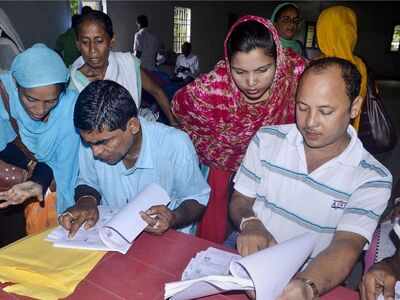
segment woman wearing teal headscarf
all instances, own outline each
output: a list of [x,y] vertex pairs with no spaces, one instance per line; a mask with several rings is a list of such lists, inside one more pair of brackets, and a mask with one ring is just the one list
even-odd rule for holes
[[[78,151],[80,139],[73,125],[73,112],[77,93],[66,89],[69,73],[62,60],[57,53],[42,44],[37,44],[21,53],[14,59],[9,72],[0,75],[0,81],[9,99],[9,108],[0,96],[0,151],[6,151],[8,146],[16,139],[17,135],[9,118],[14,119],[18,126],[18,134],[22,143],[34,156],[39,163],[46,164],[51,168],[57,187],[57,210],[60,214],[74,203],[73,196],[74,188],[78,173]],[[28,179],[25,183],[15,185],[8,191],[0,193],[0,199],[6,201],[0,204],[0,208],[21,203],[30,198],[35,197],[41,199],[47,188],[43,181],[38,183]]]
[[274,24],[280,36],[281,43],[284,48],[290,48],[300,55],[305,56],[304,50],[303,46],[300,41],[293,39],[296,34],[301,20],[300,18],[298,6],[295,3],[286,2],[277,6],[274,10],[271,16],[271,20]]

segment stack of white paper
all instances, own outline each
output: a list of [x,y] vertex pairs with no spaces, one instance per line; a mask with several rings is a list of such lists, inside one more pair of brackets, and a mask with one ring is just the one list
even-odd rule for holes
[[165,190],[156,184],[150,184],[123,208],[120,210],[115,210],[105,207],[99,206],[99,220],[95,226],[88,230],[80,228],[73,239],[68,239],[68,232],[60,226],[55,229],[47,236],[47,240],[53,242],[54,247],[73,248],[109,251],[117,251],[124,254],[128,251],[134,239],[143,231],[147,224],[141,217],[139,213],[146,210],[155,205],[166,205],[171,201]]
[[[315,242],[315,237],[311,234],[305,234],[300,236],[263,250],[243,258],[233,257],[231,253],[226,252],[223,255],[221,250],[208,249],[206,253],[200,254],[200,259],[193,259],[189,264],[182,277],[184,281],[168,283],[165,286],[164,299],[184,300],[195,299],[206,296],[233,290],[255,290],[257,299],[264,300],[274,300],[280,295],[291,279],[304,263],[311,253],[314,248]],[[218,267],[198,266],[196,261],[206,265],[210,261],[218,262],[222,265]],[[206,276],[198,278],[197,274],[207,275]],[[213,272],[216,270],[220,270],[218,275]],[[206,261],[202,257],[210,257]],[[229,274],[225,276],[227,270],[229,270]],[[212,271],[207,274],[208,269]]]
[[242,257],[240,255],[232,253],[211,247],[206,250],[198,252],[195,257],[191,259],[191,260],[184,271],[182,275],[182,280],[190,280],[200,278],[205,276],[214,275],[229,275],[229,266],[232,261],[238,260]]

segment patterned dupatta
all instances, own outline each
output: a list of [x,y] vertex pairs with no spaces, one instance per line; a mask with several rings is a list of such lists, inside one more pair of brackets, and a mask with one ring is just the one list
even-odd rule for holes
[[[180,121],[183,128],[190,136],[195,146],[201,162],[211,167],[227,171],[236,171],[246,151],[248,145],[252,137],[261,126],[268,125],[290,123],[294,122],[294,98],[299,78],[305,67],[305,60],[292,50],[282,48],[278,33],[271,22],[261,17],[253,16],[244,16],[235,23],[230,30],[225,40],[224,46],[225,52],[225,59],[217,63],[213,71],[199,77],[194,81],[177,92],[173,100],[173,111]],[[277,54],[277,63],[275,75],[270,91],[270,95],[266,102],[251,104],[247,103],[232,78],[227,53],[227,43],[232,32],[240,24],[249,21],[256,21],[265,26],[272,35],[276,46]]]

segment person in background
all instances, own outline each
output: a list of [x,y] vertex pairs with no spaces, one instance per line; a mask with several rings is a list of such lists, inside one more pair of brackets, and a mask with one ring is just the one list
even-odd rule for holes
[[71,17],[71,27],[59,36],[56,41],[56,46],[55,50],[61,55],[66,66],[69,67],[80,55],[79,49],[77,47],[75,42],[76,40],[75,31],[74,29],[79,19],[80,15],[76,14]]
[[285,3],[280,4],[275,8],[271,17],[271,20],[274,24],[279,34],[281,42],[283,48],[289,48],[305,58],[305,53],[303,44],[299,41],[295,39],[295,35],[297,34],[301,20],[300,14],[298,6],[294,3],[285,2]]
[[239,166],[250,140],[261,126],[294,122],[294,99],[298,81],[305,66],[305,60],[293,51],[289,52],[282,48],[278,33],[270,21],[258,16],[243,16],[230,29],[224,44],[225,58],[217,63],[213,71],[198,77],[175,94],[172,104],[173,111],[182,127],[191,137],[201,161],[208,171],[208,181],[211,187],[211,195],[207,209],[199,226],[198,236],[215,242],[223,243],[228,232],[228,203],[231,179]]
[[[66,66],[68,67],[80,56],[80,52],[76,44],[76,39],[75,28],[78,22],[80,15],[76,14],[71,17],[71,27],[66,31],[59,36],[56,41],[56,46],[55,50],[61,55]],[[81,10],[81,14],[83,15],[93,10],[88,6],[84,6]]]
[[170,109],[170,104],[164,92],[146,73],[140,66],[140,61],[129,52],[125,53],[110,51],[115,39],[111,17],[102,12],[94,10],[81,16],[76,27],[77,45],[82,55],[75,61],[71,67],[71,78],[69,88],[81,91],[92,81],[107,79],[116,81],[125,87],[131,94],[139,110],[141,107],[141,96],[142,88],[153,96],[164,113],[170,125],[176,125],[175,119]]
[[351,119],[357,116],[361,108],[362,98],[359,94],[361,77],[355,65],[343,59],[330,57],[313,61],[308,65],[301,78],[296,96],[296,124],[262,127],[253,138],[234,181],[234,191],[230,207],[230,216],[240,232],[237,242],[237,249],[241,255],[248,255],[305,233],[312,233],[315,237],[315,246],[310,257],[285,289],[279,300],[308,300],[315,299],[342,283],[353,268],[365,246],[370,243],[380,217],[386,206],[391,193],[392,177],[389,171],[364,149],[355,129],[350,124]]
[[[367,81],[368,83],[367,69],[362,59],[354,54],[354,49],[357,43],[357,16],[353,10],[344,6],[333,6],[323,10],[318,18],[316,26],[316,32],[318,45],[324,57],[337,57],[345,59],[353,63],[361,74],[362,78],[360,91],[360,95],[364,100],[367,92]],[[353,125],[358,131],[360,119],[360,114],[353,120]]]
[[[0,193],[0,197],[3,201],[0,205],[2,212],[0,218],[0,244],[13,241],[25,233],[22,226],[23,210],[20,205],[15,216],[10,206],[19,205],[32,198],[42,200],[54,176],[57,187],[57,211],[61,213],[73,203],[73,193],[78,175],[78,153],[80,140],[73,123],[73,109],[78,93],[66,89],[69,73],[60,56],[54,51],[42,44],[36,44],[15,57],[9,72],[0,75],[0,82],[2,90],[0,100],[0,160],[12,165],[1,170],[5,177],[10,172],[10,179],[15,168],[30,169],[37,162],[34,168],[22,183],[14,185],[11,189]],[[12,221],[13,216],[19,220],[18,225]],[[4,212],[5,207],[10,210]]]
[[176,62],[175,71],[175,77],[179,80],[186,84],[194,80],[197,76],[199,72],[199,61],[197,56],[192,54],[192,47],[190,42],[183,43],[181,49],[183,54],[178,55]]
[[142,67],[149,71],[154,71],[156,68],[156,59],[158,51],[160,47],[160,42],[156,36],[148,28],[149,24],[147,16],[143,15],[138,15],[136,24],[139,30],[135,33],[134,37],[133,52],[135,56],[141,60]]
[[137,116],[137,111],[130,93],[116,82],[108,80],[93,81],[80,93],[75,107],[74,122],[80,133],[83,142],[80,148],[79,161],[80,171],[78,183],[75,193],[76,204],[67,210],[60,218],[60,222],[73,236],[79,227],[85,223],[85,229],[93,226],[98,220],[98,203],[114,208],[122,208],[149,184],[154,183],[160,185],[172,199],[168,206],[161,205],[152,207],[142,214],[142,218],[149,224],[145,231],[160,235],[170,228],[179,229],[186,233],[195,233],[195,224],[202,215],[209,197],[210,189],[200,171],[196,154],[190,139],[184,132],[157,122],[149,122]]

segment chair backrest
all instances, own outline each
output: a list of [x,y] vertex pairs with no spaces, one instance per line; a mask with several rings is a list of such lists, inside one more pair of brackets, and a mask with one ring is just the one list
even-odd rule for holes
[[0,69],[7,70],[9,70],[10,67],[12,62],[16,55],[20,53],[20,52],[16,46],[10,39],[6,38],[0,38]]

